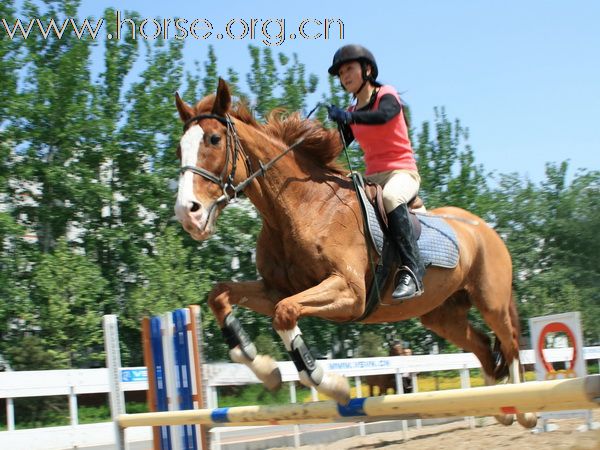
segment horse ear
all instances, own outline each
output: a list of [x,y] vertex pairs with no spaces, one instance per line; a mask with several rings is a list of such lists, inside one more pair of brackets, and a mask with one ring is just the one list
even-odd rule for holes
[[231,94],[228,86],[226,82],[221,78],[219,78],[215,102],[213,106],[212,113],[216,115],[223,116],[228,112],[231,105]]
[[181,120],[185,122],[193,116],[193,109],[187,104],[182,100],[177,91],[175,94],[175,101],[178,112]]

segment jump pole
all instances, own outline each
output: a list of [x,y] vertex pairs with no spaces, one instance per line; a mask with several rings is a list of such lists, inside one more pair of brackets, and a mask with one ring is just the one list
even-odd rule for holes
[[143,426],[195,424],[216,425],[266,425],[312,423],[360,420],[367,418],[417,419],[462,416],[488,416],[502,414],[600,408],[600,375],[591,375],[587,377],[463,389],[352,399],[345,408],[334,401],[325,401],[302,404],[251,406],[119,415],[116,422],[120,428]]

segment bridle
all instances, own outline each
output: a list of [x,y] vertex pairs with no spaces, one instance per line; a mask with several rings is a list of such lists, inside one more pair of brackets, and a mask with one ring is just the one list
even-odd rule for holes
[[[236,173],[238,156],[240,152],[244,155],[247,168],[249,173],[251,170],[251,163],[249,158],[242,147],[234,124],[228,114],[224,117],[213,114],[201,114],[192,117],[185,122],[183,128],[184,134],[193,123],[203,119],[214,119],[220,122],[227,128],[226,137],[226,157],[222,172],[218,175],[201,167],[189,166],[183,166],[179,169],[182,176],[186,171],[190,171],[218,185],[224,193],[213,203],[213,207],[224,201],[228,203],[232,200],[236,198],[238,193],[243,190],[234,185],[234,178]],[[230,158],[232,162],[231,170],[227,176]]]
[[[193,123],[203,119],[214,119],[223,124],[226,128],[226,157],[222,172],[218,175],[210,171],[200,167],[190,166],[182,166],[179,171],[180,175],[190,171],[218,185],[221,189],[223,194],[215,200],[208,209],[208,218],[211,215],[215,207],[224,202],[227,204],[236,199],[239,193],[241,192],[259,175],[264,176],[266,171],[280,159],[304,141],[304,136],[300,138],[280,154],[265,164],[259,161],[260,168],[252,173],[252,165],[250,158],[242,146],[234,124],[229,115],[221,116],[213,114],[201,114],[192,117],[186,120],[183,127],[184,134]],[[237,161],[240,153],[243,155],[247,173],[251,173],[247,178],[238,184],[234,186],[234,179],[237,168]],[[232,161],[229,175],[227,172],[230,159]]]

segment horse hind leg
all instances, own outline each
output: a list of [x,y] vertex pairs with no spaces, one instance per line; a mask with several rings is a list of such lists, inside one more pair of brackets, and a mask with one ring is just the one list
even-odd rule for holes
[[[517,413],[517,420],[520,425],[526,428],[534,428],[537,424],[537,415],[534,413]],[[518,356],[519,354],[517,351],[517,358],[514,359],[510,367],[510,378],[512,383],[521,383],[521,364]],[[519,323],[518,314],[515,301],[514,300],[514,293],[511,292],[511,296],[509,310],[509,314],[518,334],[519,330]]]
[[492,352],[492,356],[494,363],[494,369],[493,373],[495,381],[500,381],[508,377],[509,377],[509,365],[502,351],[500,343],[496,336]]
[[[505,426],[509,426],[513,423],[515,418],[514,414],[499,414],[494,416],[497,422]],[[484,380],[486,386],[493,386],[497,384],[497,377],[488,375],[484,370],[483,374]],[[508,364],[505,363],[505,366],[508,367]]]
[[[537,415],[534,413],[517,413],[517,420],[519,424],[525,428],[534,428],[537,424]],[[510,367],[510,378],[511,382],[516,384],[521,382],[520,372],[521,366],[519,360],[515,359],[512,363]]]
[[[494,331],[497,337],[492,354],[495,362],[494,368],[493,372],[487,372],[484,376],[486,385],[495,385],[496,381],[506,377],[508,374],[508,382],[513,383],[521,383],[518,340],[519,330],[519,321],[515,303],[511,292],[510,297],[510,302],[507,308],[492,309],[480,308],[483,316],[486,321]],[[536,426],[537,422],[537,416],[533,413],[517,413],[516,417],[519,424],[526,428],[532,428]],[[508,425],[513,422],[512,415],[505,415],[503,416],[495,416],[498,421],[503,424]]]
[[[474,353],[481,363],[486,385],[495,385],[495,369],[496,365],[492,351],[490,338],[484,333],[473,326],[468,320],[468,312],[471,307],[471,299],[468,291],[462,290],[457,292],[435,309],[421,317],[422,324],[440,336],[453,343],[468,352]],[[515,419],[513,414],[494,416],[498,422],[504,425],[511,425]]]

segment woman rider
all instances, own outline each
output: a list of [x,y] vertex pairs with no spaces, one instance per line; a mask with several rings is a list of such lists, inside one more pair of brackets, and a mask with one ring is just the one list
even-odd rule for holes
[[328,71],[331,75],[339,77],[342,87],[353,94],[355,103],[345,110],[333,105],[328,108],[329,118],[339,124],[347,144],[356,139],[363,150],[366,168],[365,175],[368,180],[381,185],[383,189],[383,200],[388,219],[388,225],[401,260],[397,285],[392,295],[394,299],[405,300],[423,294],[423,285],[422,280],[425,270],[410,220],[407,205],[418,193],[420,180],[399,95],[392,86],[377,83],[378,68],[373,54],[361,45],[347,45],[340,48],[334,55],[332,64]]

